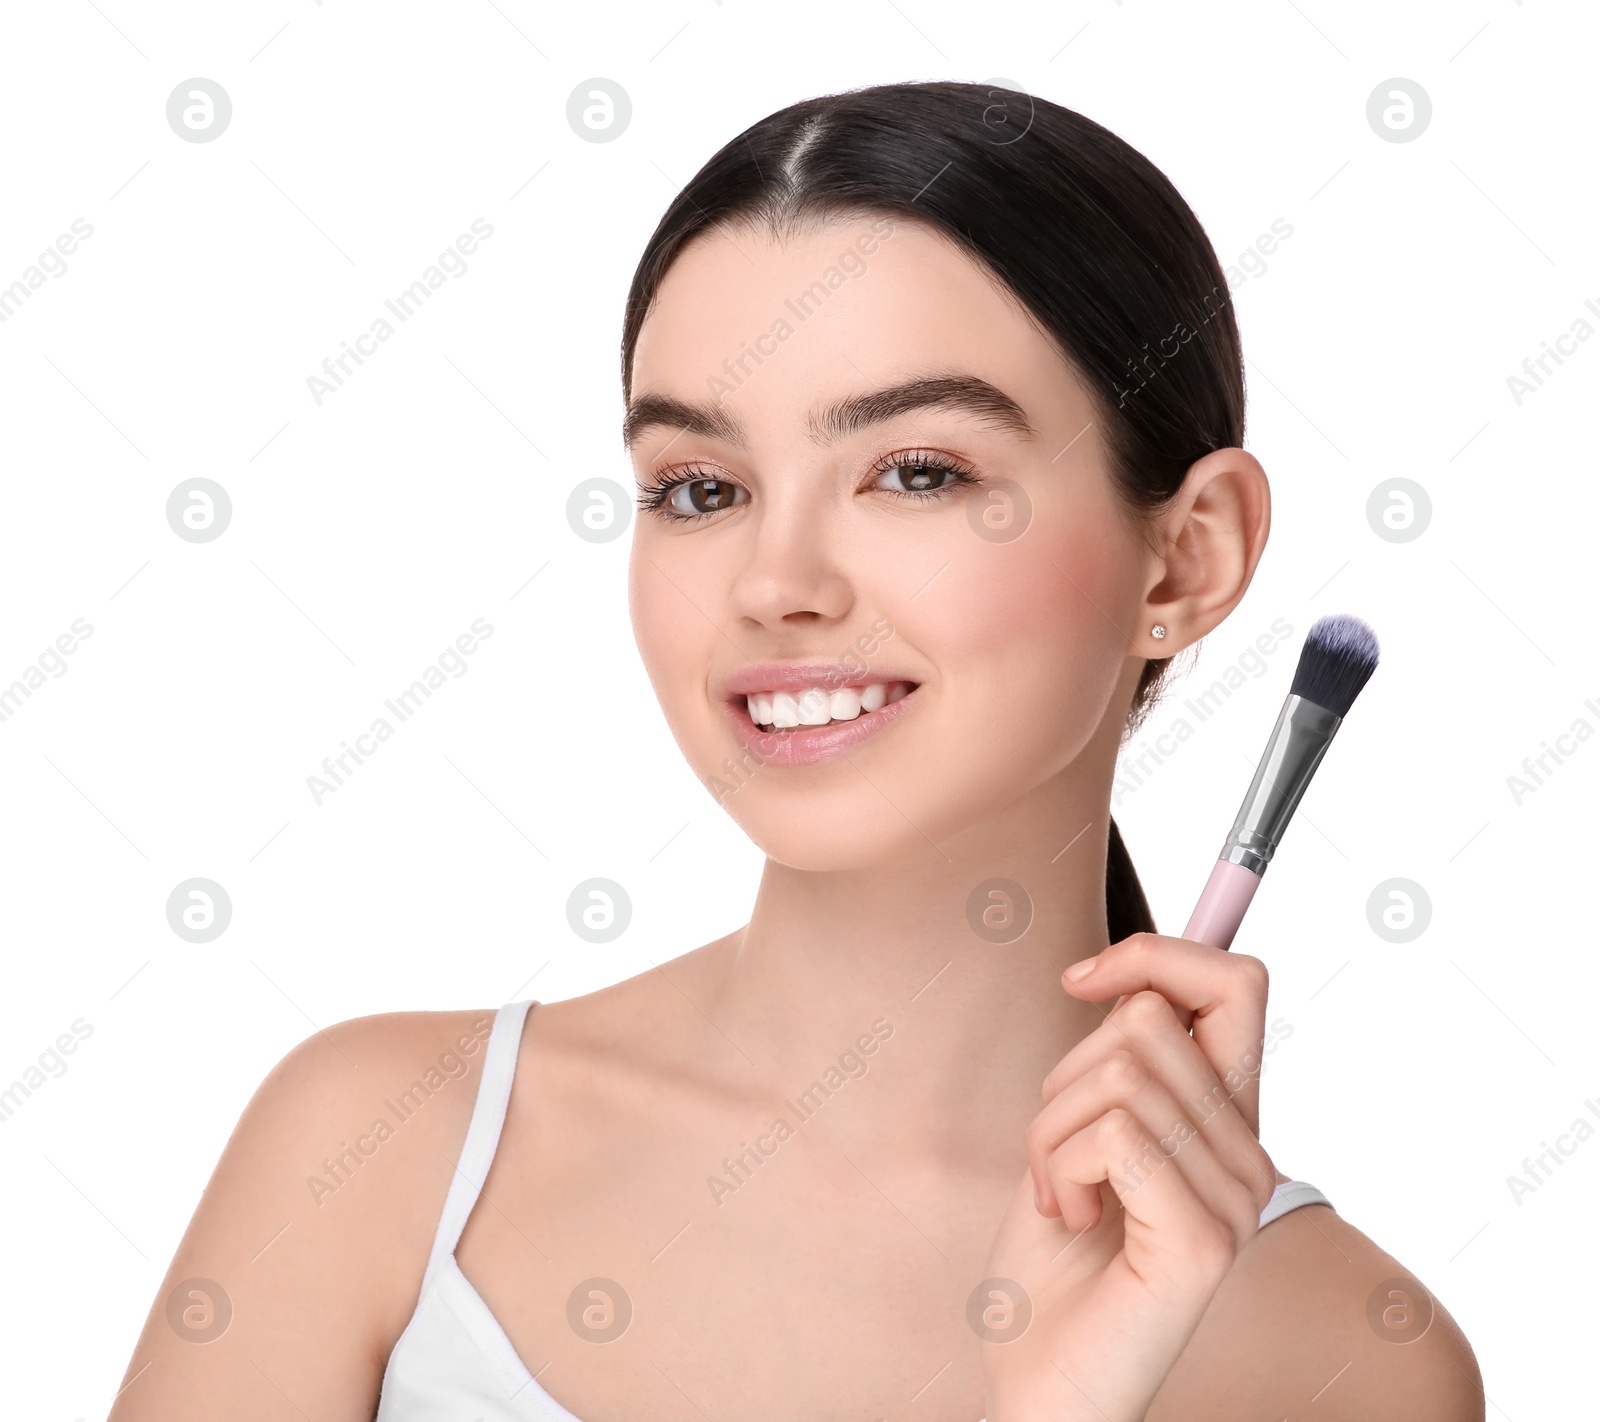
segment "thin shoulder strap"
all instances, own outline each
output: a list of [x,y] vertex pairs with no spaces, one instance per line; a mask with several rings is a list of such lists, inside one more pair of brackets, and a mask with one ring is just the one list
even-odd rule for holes
[[485,1047],[478,1092],[462,1150],[444,1204],[421,1288],[425,1294],[445,1260],[453,1253],[487,1176],[500,1138],[516,1068],[524,1022],[534,999],[505,1004],[498,1009]]
[[1305,1181],[1291,1180],[1278,1183],[1268,1206],[1261,1212],[1259,1227],[1263,1227],[1280,1216],[1302,1206],[1312,1204],[1333,1204],[1317,1186]]

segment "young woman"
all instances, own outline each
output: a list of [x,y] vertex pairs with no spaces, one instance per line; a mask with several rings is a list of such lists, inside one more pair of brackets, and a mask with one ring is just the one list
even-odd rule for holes
[[667,210],[636,272],[622,336],[625,438],[641,493],[630,581],[636,641],[677,744],[767,861],[748,925],[648,973],[569,1002],[359,1018],[310,1037],[275,1069],[249,1104],[183,1239],[130,1366],[113,1420],[211,1418],[608,1422],[1132,1419],[1482,1419],[1482,1389],[1468,1342],[1422,1284],[1272,1159],[1257,1137],[1268,976],[1260,960],[1157,934],[1108,807],[1118,743],[1154,701],[1170,658],[1216,628],[1246,593],[1269,531],[1269,483],[1245,450],[1241,345],[1223,274],[1194,214],[1155,167],[1104,129],[1058,106],[970,84],[889,85],[796,104],[758,123],[711,158]]

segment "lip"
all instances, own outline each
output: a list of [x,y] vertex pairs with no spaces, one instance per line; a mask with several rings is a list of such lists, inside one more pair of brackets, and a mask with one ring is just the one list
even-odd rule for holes
[[837,663],[817,661],[813,662],[759,663],[740,667],[728,675],[723,684],[724,695],[731,700],[760,692],[779,691],[802,691],[813,686],[836,690],[847,687],[900,681],[919,684],[922,679],[891,668],[858,669]]
[[[829,664],[793,665],[745,668],[729,677],[730,696],[721,703],[735,738],[763,765],[794,768],[812,766],[849,755],[899,721],[919,701],[920,682],[901,699],[846,722],[765,732],[751,722],[743,698],[755,691],[802,690],[808,687],[830,684],[817,674]],[[915,678],[874,672],[867,679],[859,676],[834,683],[835,688],[895,681],[912,682]],[[732,691],[735,682],[749,686],[749,690]],[[835,665],[831,669],[836,677],[842,670]]]

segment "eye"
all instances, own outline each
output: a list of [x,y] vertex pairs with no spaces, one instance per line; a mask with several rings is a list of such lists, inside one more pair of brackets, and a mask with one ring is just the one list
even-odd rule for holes
[[749,501],[748,491],[729,480],[712,477],[688,477],[664,475],[640,491],[639,504],[642,509],[657,513],[670,520],[692,520],[702,518]]
[[872,487],[903,496],[925,499],[937,497],[958,487],[975,485],[981,481],[970,471],[962,467],[947,457],[924,452],[896,452],[877,465]]

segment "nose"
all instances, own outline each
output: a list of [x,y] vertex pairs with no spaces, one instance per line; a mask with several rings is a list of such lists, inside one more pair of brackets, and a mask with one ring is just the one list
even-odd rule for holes
[[750,539],[730,594],[731,610],[736,617],[777,634],[844,620],[855,606],[854,583],[838,560],[839,541],[830,535],[830,521],[821,509],[807,501],[806,507],[776,508],[770,504],[750,521]]

